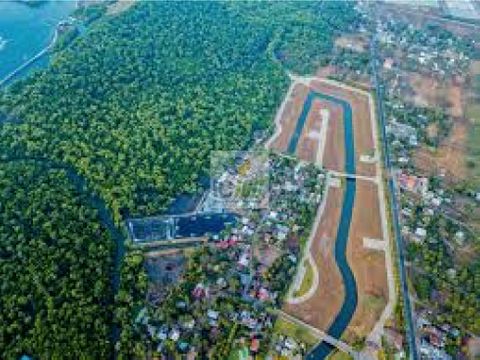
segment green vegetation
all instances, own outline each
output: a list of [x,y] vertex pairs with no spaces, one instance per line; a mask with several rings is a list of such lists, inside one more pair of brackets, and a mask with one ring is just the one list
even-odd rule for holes
[[19,161],[10,163],[0,163],[0,274],[2,280],[2,293],[0,303],[0,359],[14,359],[25,353],[44,359],[63,358],[66,353],[73,358],[83,358],[87,355],[96,358],[107,358],[111,352],[110,329],[112,314],[112,291],[110,285],[112,267],[111,254],[113,250],[113,242],[107,230],[101,223],[97,211],[91,208],[86,195],[79,193],[69,180],[64,170],[52,169],[30,162]]
[[0,99],[1,112],[14,115],[24,122],[20,125],[6,124],[0,131],[4,140],[0,145],[3,153],[19,153],[36,156],[46,156],[73,166],[92,183],[93,188],[102,196],[113,211],[117,223],[125,214],[138,215],[156,213],[164,208],[176,193],[195,191],[198,178],[205,173],[210,151],[214,149],[230,150],[247,147],[254,131],[267,128],[287,84],[286,75],[264,54],[268,43],[268,34],[238,21],[220,3],[158,3],[146,2],[114,18],[100,20],[66,50],[57,54],[48,70],[13,86]]
[[480,107],[476,112],[474,120],[469,131],[467,143],[467,165],[471,177],[470,180],[474,188],[480,186]]
[[311,288],[313,281],[313,270],[311,265],[309,261],[307,259],[304,263],[305,271],[303,275],[302,281],[300,286],[298,290],[293,294],[297,297],[299,297],[305,294]]
[[[67,353],[75,358],[109,358],[113,347],[111,339],[118,339],[119,359],[146,353],[133,321],[143,301],[146,285],[141,256],[135,252],[127,253],[118,284],[119,262],[113,267],[113,240],[100,221],[110,211],[117,227],[126,217],[160,213],[178,193],[197,191],[199,178],[207,174],[210,151],[248,148],[257,131],[267,131],[289,82],[284,70],[272,55],[276,53],[284,65],[297,71],[311,70],[326,61],[335,35],[354,26],[356,17],[352,3],[337,2],[305,3],[142,2],[116,17],[102,16],[104,8],[96,7],[80,10],[84,22],[91,24],[82,36],[66,34],[47,69],[12,85],[0,94],[0,121],[0,159],[19,158],[43,158],[62,166],[44,172],[25,162],[2,166],[0,173],[0,216],[2,296],[0,309],[2,328],[0,334],[1,358],[15,358],[23,352],[45,359],[63,357]],[[158,320],[173,323],[177,298],[191,293],[193,286],[203,279],[198,266],[193,266],[185,281],[173,290],[156,315]],[[283,292],[295,267],[287,255],[282,255],[266,275],[267,281],[274,281],[273,290]],[[82,191],[88,188],[108,206],[94,211]],[[204,355],[210,350],[200,332],[191,340]],[[63,166],[86,181],[75,187]],[[300,227],[312,216],[308,206],[303,206]],[[230,329],[230,323],[223,318],[218,326],[220,332]],[[228,354],[229,347],[218,341],[219,355]],[[206,304],[192,305],[193,311],[206,311]],[[236,307],[235,300],[217,304],[223,307]],[[239,288],[239,280],[232,276],[231,289]],[[117,291],[115,313],[112,307],[113,289]],[[115,268],[113,285],[109,285]]]
[[[407,249],[407,257],[412,263],[412,283],[418,297],[423,303],[428,304],[430,310],[436,312],[436,320],[441,323],[446,322],[466,331],[478,332],[480,328],[480,322],[476,314],[480,308],[480,287],[478,282],[480,271],[480,262],[477,258],[465,264],[458,263],[453,256],[454,242],[447,242],[455,239],[455,233],[459,230],[459,226],[447,218],[435,216],[429,219],[425,227],[428,235],[427,239],[420,243],[409,242]],[[467,234],[466,242],[478,243],[478,236]],[[417,204],[414,214],[422,214],[422,207]],[[411,225],[414,229],[419,222],[420,218],[415,218],[415,223]]]
[[275,324],[274,328],[274,332],[290,337],[296,340],[304,343],[310,347],[314,345],[320,341],[311,331],[306,328],[302,326],[286,320],[282,318],[278,318]]
[[361,20],[354,8],[354,1],[344,1],[340,2],[328,1],[311,2],[303,1],[291,2],[283,1],[270,3],[252,2],[246,3],[234,2],[233,5],[237,12],[251,24],[259,25],[277,35],[272,51],[275,58],[281,62],[286,68],[300,74],[313,73],[321,66],[327,65],[332,59],[334,43],[334,38],[345,32],[354,32]]
[[350,355],[341,351],[337,350],[330,355],[329,355],[327,359],[330,360],[349,360],[353,359]]

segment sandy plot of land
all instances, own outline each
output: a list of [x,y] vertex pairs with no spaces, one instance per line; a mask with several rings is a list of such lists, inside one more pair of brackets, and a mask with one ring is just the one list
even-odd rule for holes
[[347,258],[356,279],[358,292],[358,305],[347,331],[347,338],[352,341],[354,337],[363,337],[369,334],[378,320],[388,300],[388,288],[385,261],[385,252],[380,250],[373,250],[364,247],[364,238],[383,240],[380,212],[380,205],[378,197],[378,188],[374,182],[358,180],[356,187],[356,196],[347,249]]
[[[344,152],[343,113],[342,108],[334,103],[317,98],[313,102],[297,146],[297,155],[300,159],[311,162],[315,162],[320,145],[324,147],[323,164],[327,169],[337,169],[342,170],[344,165]],[[322,117],[320,113],[320,109],[328,109],[329,115],[327,132],[325,144],[320,144],[320,135],[322,124]]]
[[272,142],[271,148],[283,152],[287,150],[289,142],[294,132],[298,119],[300,115],[309,90],[307,86],[298,83],[294,88],[291,95],[286,104],[280,122],[282,130],[278,137]]
[[[331,95],[349,102],[352,108],[353,115],[352,119],[354,131],[354,140],[356,159],[356,166],[357,174],[367,176],[375,176],[376,172],[375,164],[362,162],[359,158],[363,155],[374,156],[375,142],[373,137],[372,130],[370,106],[369,101],[367,96],[357,92],[353,92],[342,88],[319,81],[312,81],[312,88],[325,94]],[[325,152],[325,161],[334,161],[333,167],[326,166],[330,170],[344,171],[344,167],[338,168],[338,159],[328,159],[330,156],[334,158],[339,156],[339,149],[328,152]],[[341,154],[343,160],[344,149],[343,142],[339,145],[343,148]],[[343,121],[341,133],[343,137]],[[327,139],[332,139],[328,135]]]
[[453,127],[449,135],[440,145],[437,150],[431,150],[424,147],[417,150],[414,154],[414,161],[415,165],[420,171],[426,175],[444,173],[450,181],[454,182],[466,179],[468,172],[465,159],[466,153],[466,147],[469,123],[464,120],[458,120],[454,122]]
[[440,83],[434,78],[416,73],[409,73],[408,77],[408,81],[414,93],[411,99],[416,106],[439,107],[446,110],[452,117],[462,117],[464,113],[464,81],[460,78],[450,80]]
[[117,0],[117,1],[107,7],[107,14],[110,15],[115,15],[123,12],[130,8],[134,4],[136,0]]
[[313,241],[311,249],[312,254],[319,273],[319,284],[313,296],[304,302],[295,305],[286,303],[284,307],[284,311],[321,330],[326,331],[334,319],[340,309],[343,302],[344,294],[344,287],[342,279],[334,258],[334,246],[343,198],[343,188],[330,188],[324,212]]
[[315,162],[317,153],[319,148],[319,142],[320,134],[322,123],[322,118],[320,114],[320,111],[322,107],[322,103],[317,99],[312,102],[312,106],[309,113],[299,140],[296,151],[297,156],[301,159],[310,162]]
[[331,102],[324,101],[325,107],[329,109],[330,113],[330,117],[327,131],[326,142],[324,149],[323,162],[323,167],[329,170],[333,170],[343,172],[345,168],[345,145],[344,132],[343,109],[339,106]]
[[338,69],[333,65],[328,65],[319,68],[316,73],[316,77],[326,78],[329,76],[334,75],[337,73]]
[[359,35],[343,35],[345,36],[338,37],[335,41],[335,46],[348,49],[359,52],[363,52],[366,51],[368,45],[367,41],[363,36]]

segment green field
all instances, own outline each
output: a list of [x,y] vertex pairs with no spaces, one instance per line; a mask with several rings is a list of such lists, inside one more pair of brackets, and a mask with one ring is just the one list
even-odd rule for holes
[[313,283],[313,270],[311,265],[309,261],[305,260],[304,264],[305,270],[305,272],[299,289],[294,293],[295,297],[299,297],[307,293],[308,291],[311,287]]
[[315,345],[319,340],[310,330],[304,327],[291,322],[281,318],[278,318],[275,324],[274,328],[274,332],[290,337],[298,341],[305,343],[309,347]]

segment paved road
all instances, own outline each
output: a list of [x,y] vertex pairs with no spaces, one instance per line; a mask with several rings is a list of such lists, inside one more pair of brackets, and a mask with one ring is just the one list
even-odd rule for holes
[[387,179],[388,183],[389,195],[391,201],[392,217],[396,239],[400,278],[404,309],[404,315],[406,323],[406,332],[410,355],[410,359],[415,360],[419,359],[417,349],[414,320],[407,281],[407,276],[404,262],[405,262],[404,248],[403,239],[401,235],[398,211],[399,207],[397,201],[395,185],[392,175],[392,168],[389,153],[389,148],[386,136],[384,107],[383,100],[383,85],[379,76],[378,71],[379,61],[377,45],[377,36],[375,31],[370,47],[372,68],[372,76],[376,92],[377,114],[380,123],[384,157],[385,168],[387,173]]

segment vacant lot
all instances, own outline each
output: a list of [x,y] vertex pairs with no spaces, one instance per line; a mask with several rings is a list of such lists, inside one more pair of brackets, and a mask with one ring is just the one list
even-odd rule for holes
[[368,42],[366,38],[365,40],[365,37],[361,35],[343,35],[345,36],[338,37],[335,41],[335,46],[339,47],[344,48],[358,52],[364,52],[366,51],[368,47]]
[[[314,162],[316,158],[319,146],[323,146],[324,151],[323,160],[323,166],[327,169],[332,170],[343,171],[344,167],[344,134],[343,111],[339,105],[322,99],[316,99],[313,103],[299,142],[297,149],[297,156],[303,160]],[[328,109],[329,113],[328,127],[325,140],[325,144],[320,144],[320,131],[322,124],[322,118],[320,114],[320,109]]]
[[299,117],[309,90],[307,86],[298,83],[294,88],[290,97],[287,101],[285,108],[280,121],[282,130],[276,139],[271,143],[271,148],[283,152],[287,150],[289,142],[293,134]]
[[417,149],[414,153],[414,162],[416,167],[425,175],[430,175],[443,173],[451,183],[467,179],[468,172],[466,158],[468,130],[469,126],[468,121],[460,119],[454,122],[452,129],[448,137],[441,142],[440,146],[436,149],[431,149],[424,147]]
[[322,110],[322,102],[317,99],[313,101],[311,109],[308,115],[301,135],[298,143],[296,153],[299,158],[306,161],[311,162],[315,162],[316,158],[319,148],[319,137],[323,122],[320,113],[321,108]]
[[385,263],[385,255],[383,251],[365,248],[363,244],[363,238],[383,240],[380,212],[380,206],[378,198],[378,189],[375,183],[363,180],[358,180],[357,185],[356,198],[354,207],[347,253],[347,257],[357,282],[358,296],[358,305],[353,318],[347,330],[347,338],[352,341],[354,337],[363,337],[368,335],[379,318],[388,300],[388,288]]
[[454,117],[462,117],[464,114],[464,92],[465,80],[461,78],[450,79],[450,80],[440,82],[432,77],[427,76],[416,73],[407,73],[408,84],[410,85],[412,92],[411,94],[404,94],[406,99],[412,101],[416,106],[431,107],[438,107],[443,109],[449,114]]
[[334,246],[343,198],[343,189],[339,188],[330,188],[324,212],[313,241],[311,251],[319,273],[319,284],[313,296],[307,300],[299,304],[286,304],[283,309],[288,313],[317,328],[326,331],[342,305],[344,296],[344,289],[342,279],[334,258]]
[[[368,98],[366,95],[335,86],[322,81],[313,81],[312,86],[315,90],[347,101],[351,105],[353,114],[352,120],[354,131],[354,142],[356,158],[356,163],[357,175],[375,176],[376,169],[374,164],[366,163],[360,161],[361,155],[374,155],[375,143],[374,136],[372,130],[370,106]],[[325,154],[326,161],[333,161],[341,150],[344,155],[344,146],[335,139],[336,144],[336,148]],[[343,167],[339,170],[334,162],[333,167],[329,167],[327,162],[325,164],[328,169],[343,171]],[[343,122],[336,122],[335,126],[341,126],[342,128],[336,131],[343,132]],[[329,133],[328,140],[332,139]]]

